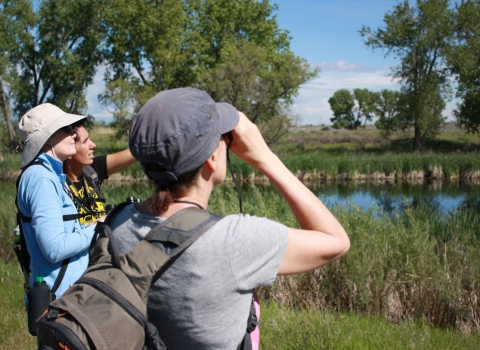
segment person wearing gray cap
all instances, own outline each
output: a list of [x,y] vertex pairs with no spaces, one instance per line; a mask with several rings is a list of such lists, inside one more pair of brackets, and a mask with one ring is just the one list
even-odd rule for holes
[[[53,289],[58,276],[64,274],[55,292],[57,298],[63,294],[65,290],[79,278],[88,266],[88,248],[94,233],[95,225],[87,227],[79,224],[77,211],[73,202],[64,190],[65,176],[62,171],[62,162],[76,153],[74,124],[85,120],[85,116],[70,114],[51,104],[45,103],[33,108],[23,115],[18,125],[21,138],[24,146],[20,167],[22,171],[18,184],[17,197],[17,205],[21,219],[22,231],[30,258],[30,281],[26,285],[27,289],[33,286],[37,277],[42,277],[50,289]],[[68,267],[61,273],[62,264]]]
[[145,173],[155,183],[155,192],[147,201],[126,206],[114,216],[110,222],[115,240],[121,254],[133,248],[153,227],[187,207],[206,209],[213,189],[225,180],[228,146],[238,156],[266,176],[279,191],[292,210],[301,229],[290,228],[280,223],[265,218],[247,215],[227,215],[210,228],[172,263],[152,284],[148,297],[148,318],[157,328],[160,336],[168,349],[237,349],[244,336],[254,288],[272,285],[277,275],[291,275],[313,270],[338,258],[348,251],[350,243],[344,228],[319,199],[298,180],[269,148],[255,125],[243,114],[227,103],[217,103],[205,92],[190,87],[159,92],[144,105],[133,120],[130,131],[129,146],[133,155],[140,163]]

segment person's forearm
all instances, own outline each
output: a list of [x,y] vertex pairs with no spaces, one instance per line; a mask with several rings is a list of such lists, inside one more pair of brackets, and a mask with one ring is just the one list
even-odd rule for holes
[[113,154],[107,155],[106,163],[107,169],[107,177],[122,170],[135,163],[136,159],[132,155],[128,148],[124,150]]

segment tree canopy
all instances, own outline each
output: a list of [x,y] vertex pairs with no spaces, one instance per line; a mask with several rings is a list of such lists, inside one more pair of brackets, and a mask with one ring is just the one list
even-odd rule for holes
[[[101,96],[103,105],[115,105],[118,92],[127,86],[134,102],[133,113],[158,91],[192,85],[207,92],[217,101],[229,102],[247,114],[254,122],[268,126],[276,125],[270,133],[277,135],[276,127],[285,128],[291,121],[289,110],[300,85],[316,76],[319,71],[310,68],[305,60],[293,54],[289,47],[291,39],[288,32],[279,28],[275,14],[277,7],[266,0],[72,0],[0,0],[0,31],[6,35],[4,43],[0,44],[0,82],[6,81],[14,114],[18,116],[40,103],[50,102],[69,112],[82,113],[87,109],[85,92],[101,63],[106,67],[105,82],[108,88]],[[121,129],[125,130],[127,117],[122,117]],[[276,123],[267,123],[276,118]]]
[[[155,92],[166,89],[188,86],[196,87],[209,93],[214,100],[230,103],[243,112],[257,124],[267,123],[277,118],[277,123],[269,123],[263,126],[264,131],[267,125],[288,126],[290,119],[285,117],[299,86],[318,74],[318,70],[311,70],[305,60],[294,55],[289,48],[290,38],[287,31],[279,29],[274,13],[278,9],[266,0],[186,0],[182,2],[171,0],[145,2],[144,0],[111,0],[111,10],[105,16],[108,30],[106,59],[108,63],[110,80],[122,79],[130,81],[136,89],[137,109]],[[279,134],[272,130],[263,134]]]
[[12,68],[8,75],[8,82],[14,102],[14,110],[18,116],[40,103],[50,102],[69,112],[79,113],[86,109],[85,88],[92,82],[96,68],[103,58],[99,49],[103,36],[103,31],[99,11],[102,3],[97,0],[48,0],[36,2],[28,0],[1,0],[0,5],[2,21],[11,24],[7,34],[11,44],[5,54]]

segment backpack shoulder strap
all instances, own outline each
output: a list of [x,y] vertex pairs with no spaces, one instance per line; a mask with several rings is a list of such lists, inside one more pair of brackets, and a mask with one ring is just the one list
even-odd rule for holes
[[[21,176],[23,175],[24,171],[26,171],[30,166],[35,165],[42,165],[46,170],[51,171],[44,163],[42,160],[37,158],[29,164],[23,168],[21,173],[17,179],[16,183],[17,195],[18,193],[18,188]],[[17,212],[18,216],[22,223],[23,222],[31,222],[32,218],[30,217],[24,216],[21,212],[18,206],[17,197],[15,199],[15,204],[17,208]],[[72,221],[80,218],[82,215],[78,214],[67,214],[62,216],[63,221]]]
[[42,160],[37,158],[38,159],[35,159],[23,168],[21,172],[16,181],[16,191],[17,195],[15,198],[15,204],[17,208],[17,214],[18,212],[17,218],[22,220],[24,222],[31,222],[31,218],[29,217],[24,216],[21,212],[18,206],[18,202],[17,199],[18,195],[18,191],[20,180],[24,172],[30,167],[34,165],[40,165],[42,166],[49,171],[51,171],[44,163]]
[[98,200],[103,200],[100,196],[100,185],[98,175],[94,168],[93,167],[89,165],[90,166],[84,166],[83,169],[83,173],[88,182],[93,186],[94,190],[97,194],[98,196]]
[[155,227],[145,236],[145,240],[163,251],[165,244],[173,245],[173,249],[171,249],[166,253],[172,258],[178,255],[186,249],[193,243],[211,227],[223,217],[202,209],[192,208],[187,208],[176,213],[159,225]]
[[119,254],[114,240],[112,231],[110,227],[111,222],[118,212],[131,203],[129,202],[122,202],[114,207],[108,214],[103,223],[98,223],[96,226],[94,235],[91,242],[89,250],[90,259],[89,266],[105,262],[109,263],[118,268],[120,267],[120,263]]

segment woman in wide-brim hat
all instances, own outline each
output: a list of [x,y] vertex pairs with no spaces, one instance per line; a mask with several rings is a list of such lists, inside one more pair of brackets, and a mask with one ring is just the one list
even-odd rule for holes
[[85,116],[70,114],[51,104],[47,103],[37,106],[26,113],[21,119],[18,125],[23,146],[23,153],[20,166],[22,173],[19,181],[17,195],[17,206],[22,218],[21,223],[28,252],[31,258],[29,267],[31,271],[30,278],[25,286],[32,287],[37,277],[42,277],[48,286],[52,289],[61,269],[62,263],[68,263],[68,268],[55,293],[57,298],[72,284],[78,279],[85,270],[88,264],[88,248],[94,233],[95,225],[84,227],[79,224],[76,207],[64,190],[65,176],[62,171],[62,165],[65,160],[76,153],[75,142],[76,135],[74,129],[75,124],[84,120]]

